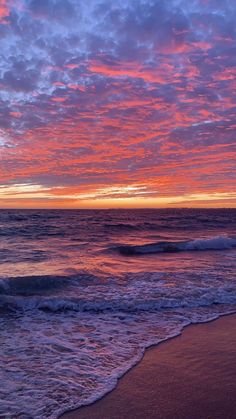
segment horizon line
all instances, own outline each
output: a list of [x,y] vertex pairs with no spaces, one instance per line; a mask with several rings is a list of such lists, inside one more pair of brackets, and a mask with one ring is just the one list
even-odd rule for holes
[[49,208],[45,207],[42,208],[38,207],[31,207],[33,208],[27,207],[0,207],[0,211],[3,210],[74,210],[72,211],[79,210],[85,211],[92,210],[90,211],[99,210],[179,210],[188,209],[209,210],[221,210],[225,209],[230,210],[235,209],[236,211],[236,206],[230,207],[196,207],[198,206],[190,207],[170,207],[166,206],[168,207],[116,207],[98,208],[100,207],[94,208],[83,208],[61,207],[53,207]]

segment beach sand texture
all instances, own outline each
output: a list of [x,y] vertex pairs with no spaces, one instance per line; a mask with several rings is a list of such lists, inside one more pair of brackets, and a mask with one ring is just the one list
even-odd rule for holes
[[140,419],[236,419],[236,315],[222,317],[214,322],[190,326],[184,329],[182,335],[147,350],[141,362],[120,379],[115,390],[93,404],[65,414],[60,418],[65,419],[127,419],[131,418]]

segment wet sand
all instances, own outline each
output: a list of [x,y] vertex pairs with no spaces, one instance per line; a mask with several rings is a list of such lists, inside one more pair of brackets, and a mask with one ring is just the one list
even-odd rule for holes
[[93,404],[65,414],[60,418],[67,419],[183,419],[236,419],[236,315],[229,315],[209,323],[190,326],[184,329],[182,335],[147,350],[141,362],[122,377],[119,381],[116,389]]

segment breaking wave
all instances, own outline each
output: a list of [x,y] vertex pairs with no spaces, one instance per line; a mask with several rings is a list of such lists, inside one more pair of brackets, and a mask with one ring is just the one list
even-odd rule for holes
[[185,251],[193,251],[216,250],[221,250],[230,249],[236,246],[236,238],[234,238],[223,236],[219,236],[215,237],[202,239],[198,239],[187,241],[161,241],[156,243],[152,243],[141,245],[129,245],[119,246],[116,248],[122,255],[131,256],[158,253],[169,253]]
[[39,293],[47,291],[61,287],[66,285],[68,278],[65,276],[41,275],[37,276],[29,276],[6,278],[0,279],[0,294],[11,295],[30,295]]
[[82,283],[83,281],[93,283],[99,279],[96,276],[89,273],[84,273],[82,272],[77,274],[71,275],[33,275],[17,277],[3,278],[0,279],[0,295],[21,296],[43,295],[64,289],[72,286],[77,286],[79,282]]
[[38,310],[48,312],[75,312],[95,314],[104,313],[130,314],[149,313],[172,309],[185,309],[223,305],[236,304],[236,300],[235,287],[231,285],[220,285],[220,280],[212,279],[216,286],[215,289],[211,281],[205,286],[198,287],[193,284],[180,285],[178,293],[177,291],[168,286],[163,294],[163,282],[150,284],[145,291],[142,291],[142,282],[138,290],[137,283],[120,289],[118,287],[112,292],[106,291],[103,287],[99,290],[100,286],[95,289],[89,290],[94,287],[78,287],[76,293],[71,292],[59,293],[40,294],[36,292],[33,294],[26,294],[22,293],[14,294],[6,291],[0,294],[0,309],[7,311],[24,311]]

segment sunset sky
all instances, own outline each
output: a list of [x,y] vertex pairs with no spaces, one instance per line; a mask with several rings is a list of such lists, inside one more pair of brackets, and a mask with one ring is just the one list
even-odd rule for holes
[[0,207],[38,208],[47,207],[91,208],[118,207],[236,207],[236,0],[0,0]]

